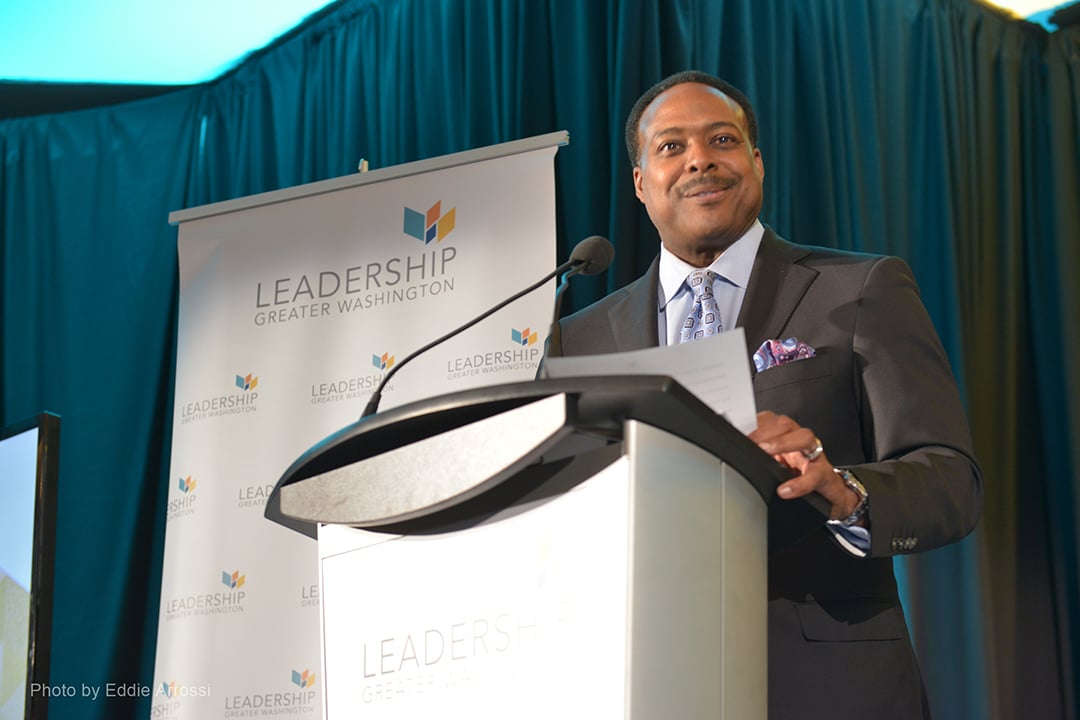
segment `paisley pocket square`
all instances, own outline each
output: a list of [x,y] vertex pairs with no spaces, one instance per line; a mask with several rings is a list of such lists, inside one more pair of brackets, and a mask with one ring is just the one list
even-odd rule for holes
[[769,368],[816,356],[814,348],[793,337],[785,340],[768,339],[753,353],[753,360],[757,372],[761,372]]

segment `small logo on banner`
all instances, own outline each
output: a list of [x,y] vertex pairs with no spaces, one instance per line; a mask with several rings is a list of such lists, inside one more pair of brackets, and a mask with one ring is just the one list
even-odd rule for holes
[[[340,402],[346,400],[366,400],[383,379],[385,373],[380,372],[362,376],[329,378],[323,381],[311,384],[311,404],[315,405],[319,404]],[[383,367],[383,356],[373,356],[372,365],[381,371]],[[394,388],[393,384],[388,384],[383,389],[383,394],[386,395],[393,392]],[[394,358],[387,356],[386,361],[390,364],[394,363]]]
[[445,214],[441,214],[441,201],[438,201],[424,213],[420,212],[408,207],[404,207],[403,233],[429,245],[433,241],[440,242],[454,229],[456,221],[456,208],[452,208]]
[[172,521],[178,518],[194,514],[197,497],[195,490],[197,483],[196,479],[189,475],[178,478],[177,487],[180,494],[169,501],[167,511],[167,521]]
[[181,412],[181,424],[185,424],[205,420],[209,418],[244,414],[254,412],[259,395],[255,390],[259,381],[258,377],[252,374],[246,376],[236,375],[229,392],[180,404]]
[[259,717],[281,715],[314,714],[316,710],[316,690],[312,689],[317,675],[307,669],[302,672],[291,669],[290,677],[291,685],[284,685],[283,680],[277,680],[281,685],[276,684],[272,687],[263,688],[263,692],[252,694],[227,696],[224,703],[225,717]]
[[222,581],[225,586],[231,589],[237,589],[243,586],[246,580],[246,576],[237,571],[232,572],[231,574],[226,571],[222,572]]
[[384,353],[381,356],[372,354],[372,366],[380,370],[387,370],[393,367],[396,358],[388,353]]
[[313,687],[315,680],[315,673],[305,669],[302,673],[292,669],[292,683],[302,688]]
[[163,613],[167,622],[198,616],[220,615],[241,613],[245,611],[246,592],[243,588],[246,584],[246,576],[237,571],[233,572],[222,572],[219,588],[223,585],[227,590],[208,590],[198,589],[163,600]]
[[152,720],[164,720],[180,717],[181,703],[184,698],[203,697],[211,697],[211,685],[185,685],[172,681],[162,681],[153,686],[152,693],[150,686],[140,686],[140,696],[147,697],[153,695],[153,703],[150,716]]
[[447,380],[453,380],[468,377],[515,371],[531,371],[534,375],[539,363],[542,349],[537,346],[538,334],[527,327],[523,330],[510,328],[510,341],[516,348],[512,350],[500,349],[452,358],[447,360]]
[[533,345],[537,342],[538,336],[536,332],[530,332],[530,328],[526,328],[520,331],[515,329],[511,329],[511,338],[515,345],[529,346]]

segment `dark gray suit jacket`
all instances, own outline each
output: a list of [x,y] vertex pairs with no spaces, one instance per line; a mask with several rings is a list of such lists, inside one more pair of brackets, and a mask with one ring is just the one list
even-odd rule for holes
[[[769,556],[769,718],[906,720],[925,716],[922,684],[904,621],[892,568],[892,555],[932,549],[961,539],[975,527],[981,506],[981,473],[973,456],[967,422],[947,358],[921,301],[910,269],[902,260],[790,244],[766,227],[737,324],[746,330],[748,355],[767,339],[797,338],[816,348],[816,357],[773,368],[753,376],[757,408],[786,415],[818,434],[833,465],[850,467],[867,488],[871,501],[871,557],[862,560],[839,548],[826,528]],[[548,355],[582,355],[635,350],[657,345],[658,259],[640,279],[560,322],[549,346]]]

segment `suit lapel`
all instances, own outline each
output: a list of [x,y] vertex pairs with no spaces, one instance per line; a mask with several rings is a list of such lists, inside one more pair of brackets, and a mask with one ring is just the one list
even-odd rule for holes
[[744,328],[749,352],[754,352],[766,339],[777,338],[819,272],[796,263],[810,253],[808,249],[783,241],[771,228],[767,227],[758,251],[737,324]]
[[609,310],[610,327],[615,331],[613,338],[617,351],[624,352],[654,347],[659,344],[658,329],[658,310],[657,306],[658,288],[659,257],[657,256],[643,276],[624,288],[622,296]]

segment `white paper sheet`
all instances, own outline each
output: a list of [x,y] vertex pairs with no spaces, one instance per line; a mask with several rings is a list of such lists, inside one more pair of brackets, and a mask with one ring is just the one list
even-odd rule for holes
[[593,375],[665,375],[673,378],[746,435],[756,428],[756,409],[750,373],[750,363],[742,327],[709,338],[673,346],[651,348],[637,351],[597,355],[548,358],[543,362],[547,377],[573,377]]

